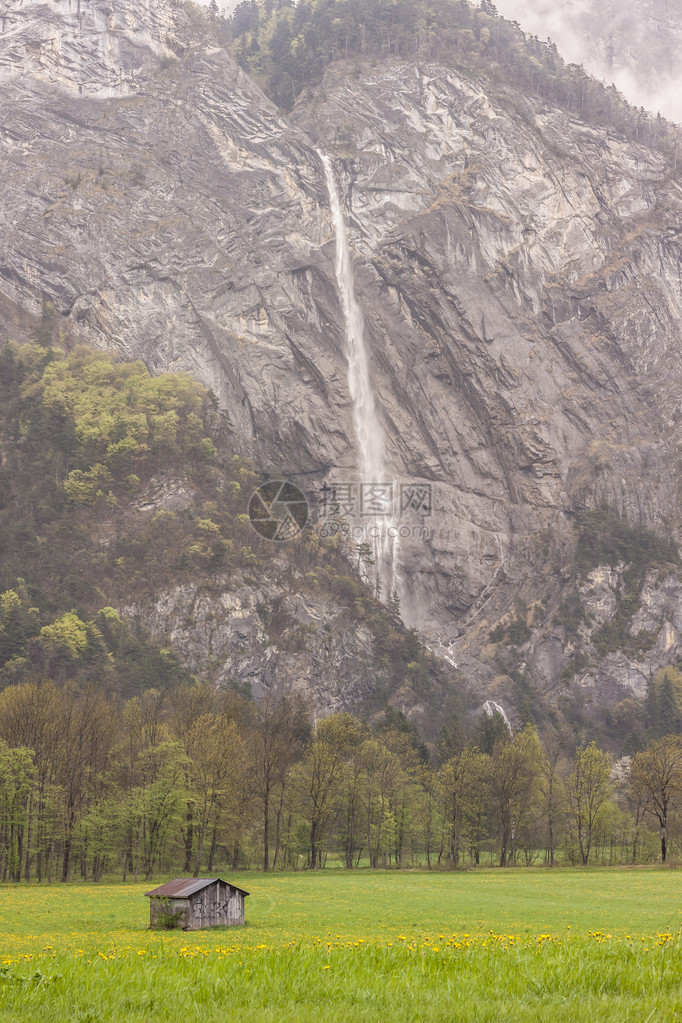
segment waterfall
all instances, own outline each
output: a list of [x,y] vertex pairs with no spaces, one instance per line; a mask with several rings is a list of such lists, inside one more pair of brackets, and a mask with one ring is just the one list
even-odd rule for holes
[[[365,342],[364,317],[356,297],[354,279],[342,206],[329,156],[317,151],[323,164],[335,232],[336,250],[335,271],[344,317],[349,392],[352,400],[354,428],[358,447],[358,462],[357,469],[360,485],[391,484],[386,475],[385,435],[376,408],[370,377],[368,354]],[[392,512],[381,517],[363,516],[366,537],[373,551],[377,577],[381,583],[385,600],[399,589],[399,530]]]
[[506,713],[501,705],[495,701],[486,700],[481,709],[488,717],[492,717],[496,712],[501,715],[511,735],[513,732],[512,725]]
[[359,473],[366,482],[383,482],[385,473],[385,449],[383,431],[377,416],[369,374],[369,365],[364,336],[364,317],[355,295],[354,280],[347,240],[343,213],[330,159],[327,155],[320,154],[324,167],[327,187],[329,194],[336,239],[336,276],[343,307],[348,363],[348,382],[353,405],[354,424],[359,450]]

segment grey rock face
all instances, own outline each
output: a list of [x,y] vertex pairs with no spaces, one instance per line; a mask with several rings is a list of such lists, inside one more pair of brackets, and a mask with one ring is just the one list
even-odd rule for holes
[[[630,692],[640,699],[645,698],[647,685],[662,665],[679,662],[682,652],[682,580],[674,577],[657,577],[653,573],[645,582],[642,591],[642,606],[631,622],[629,633],[634,637],[645,631],[651,634],[653,642],[631,656],[619,651],[596,660],[592,667],[579,673],[578,683],[597,692],[601,703],[608,703]],[[592,612],[602,610],[604,605],[614,601],[613,584],[620,582],[607,570],[592,574],[599,590],[596,601],[591,593],[585,605],[595,625],[599,622]],[[591,626],[585,636],[588,644],[595,629]],[[604,622],[611,617],[607,611]]]
[[[211,679],[216,685],[252,693],[256,700],[272,692],[302,693],[316,716],[342,711],[377,710],[376,692],[385,681],[381,670],[367,671],[375,653],[372,633],[364,625],[350,625],[341,610],[324,599],[313,599],[299,593],[288,595],[272,580],[264,579],[259,590],[242,580],[217,578],[210,590],[181,585],[159,595],[157,601],[125,606],[122,613],[141,622],[150,631],[167,635],[189,669]],[[418,708],[410,698],[402,704],[413,713]],[[276,621],[270,622],[273,605],[276,609]]]
[[[288,122],[223,52],[192,45],[192,29],[182,8],[169,2],[43,4],[27,0],[1,4],[0,196],[0,330],[21,337],[33,330],[45,297],[53,302],[69,335],[143,359],[155,371],[187,369],[212,388],[233,423],[233,445],[261,466],[297,478],[311,494],[324,482],[350,479],[356,460],[340,304],[335,281],[333,231],[318,146],[331,153],[347,211],[358,293],[365,314],[373,383],[395,480],[431,486],[433,511],[406,520],[402,549],[406,618],[486,691],[499,683],[499,670],[486,655],[488,629],[519,600],[558,602],[568,573],[574,511],[606,502],[630,519],[679,538],[680,347],[682,194],[663,157],[534,102],[484,89],[439,66],[387,65],[332,68],[318,91],[302,97]],[[187,594],[165,594],[150,616],[179,636],[195,662],[211,643],[209,617],[226,613],[219,670],[242,680],[266,670],[269,655],[253,610],[258,596],[231,590],[211,608]],[[344,658],[362,657],[363,638],[326,656],[323,639],[311,641],[291,675],[291,684],[320,688],[319,706],[344,706]],[[548,626],[527,666],[537,683],[552,691],[568,656],[566,638]],[[663,629],[675,600],[653,598],[645,606]],[[191,605],[197,639],[175,621]],[[317,628],[331,622],[329,609],[316,608]],[[674,656],[676,642],[658,649],[661,663]],[[618,668],[618,683],[640,691]],[[610,613],[606,589],[597,613]]]
[[[287,460],[289,471],[306,471],[334,460],[338,449],[350,460],[348,396],[336,394],[342,373],[337,330],[329,326],[336,300],[332,265],[319,246],[331,236],[321,167],[307,140],[285,123],[261,93],[222,51],[191,50],[178,61],[166,45],[171,32],[191,39],[191,27],[179,8],[153,2],[136,6],[136,31],[121,32],[134,5],[118,2],[107,7],[81,0],[84,29],[67,3],[46,17],[40,3],[8,4],[0,44],[4,70],[1,106],[3,198],[0,216],[4,253],[0,275],[0,324],[5,334],[30,330],[26,314],[37,316],[44,296],[53,301],[70,335],[143,358],[153,370],[188,369],[214,390],[233,421],[237,446],[265,465]],[[132,32],[137,65],[121,58],[121,95],[111,95],[111,61]],[[80,52],[91,79],[79,89],[72,52]],[[40,34],[46,58],[34,58],[34,35]]]
[[165,0],[143,0],[129,5],[83,0],[4,0],[0,5],[0,29],[3,46],[0,55],[0,82],[12,82],[18,75],[47,80],[54,86],[81,94],[106,98],[136,93],[138,87],[136,79],[165,59],[173,58],[187,49],[180,36],[187,22],[178,6]]
[[682,581],[678,572],[655,571],[648,574],[641,591],[640,607],[627,625],[628,648],[603,653],[595,642],[601,629],[614,621],[627,584],[624,578],[625,565],[615,567],[603,566],[593,571],[578,589],[585,616],[575,635],[570,635],[558,624],[540,626],[523,649],[522,656],[526,658],[530,672],[540,690],[558,695],[571,685],[587,691],[600,705],[609,705],[629,695],[642,699],[646,696],[648,684],[661,666],[678,662],[682,656]]
[[679,192],[660,157],[540,106],[520,112],[513,97],[491,100],[482,90],[437,67],[363,68],[355,82],[330,71],[321,93],[323,102],[302,104],[294,119],[334,152],[344,180],[377,364],[377,384],[392,438],[394,459],[406,474],[434,480],[437,499],[433,540],[407,562],[420,610],[438,622],[458,661],[467,656],[476,624],[495,617],[515,599],[537,600],[539,580],[549,582],[569,540],[571,511],[605,501],[631,519],[664,531],[678,528],[675,439],[679,429],[680,328],[679,235],[668,215],[679,203]]

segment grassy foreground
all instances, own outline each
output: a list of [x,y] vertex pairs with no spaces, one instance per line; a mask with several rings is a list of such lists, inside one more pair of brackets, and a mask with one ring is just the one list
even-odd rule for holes
[[231,875],[234,881],[249,890],[246,928],[200,932],[149,932],[145,885],[0,886],[0,1020],[69,1020],[78,1023],[167,1020],[332,1021],[383,1021],[614,1020],[682,1020],[682,876],[675,871],[640,871],[480,871],[462,874],[392,873],[264,875]]

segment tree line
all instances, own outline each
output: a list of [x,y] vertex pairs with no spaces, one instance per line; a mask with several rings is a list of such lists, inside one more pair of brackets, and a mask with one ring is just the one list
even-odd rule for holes
[[216,868],[321,869],[334,858],[345,866],[453,868],[495,862],[502,867],[523,864],[666,861],[679,842],[682,793],[682,735],[664,735],[619,762],[591,741],[572,747],[567,736],[555,730],[541,736],[531,724],[512,734],[500,714],[478,716],[468,737],[455,728],[428,751],[407,717],[391,708],[372,725],[344,712],[313,722],[301,697],[270,694],[257,704],[237,694],[193,682],[162,692],[151,689],[122,703],[97,688],[44,681],[8,686],[0,695],[0,878],[4,881],[100,880],[104,875],[150,880],[155,873],[212,873]]
[[586,120],[656,147],[676,158],[678,140],[676,128],[660,117],[629,105],[614,86],[606,86],[586,73],[580,65],[564,63],[554,42],[525,34],[517,23],[501,17],[491,0],[482,0],[480,6],[461,0],[297,0],[243,0],[228,21],[215,16],[210,20],[214,35],[223,40],[232,39],[231,52],[240,65],[256,78],[270,97],[284,109],[290,109],[303,89],[320,83],[329,64],[342,59],[436,61],[497,85],[508,97],[510,86],[517,94],[536,96]]

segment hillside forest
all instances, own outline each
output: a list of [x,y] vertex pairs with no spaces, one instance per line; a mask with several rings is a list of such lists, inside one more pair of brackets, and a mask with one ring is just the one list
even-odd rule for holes
[[519,103],[522,97],[534,96],[587,122],[607,128],[666,152],[677,164],[678,128],[660,116],[630,105],[617,90],[588,75],[582,66],[564,62],[554,41],[525,34],[517,23],[501,17],[492,1],[484,0],[478,5],[462,0],[350,0],[298,0],[244,0],[229,19],[219,18],[216,6],[209,15],[206,30],[229,50],[236,61],[259,83],[269,97],[284,110],[291,110],[302,91],[321,84],[326,68],[335,61],[346,61],[351,76],[353,60],[387,60],[435,61],[477,78]]
[[[273,569],[267,546],[244,516],[245,497],[259,477],[241,458],[224,454],[230,429],[208,392],[184,373],[151,377],[141,363],[116,362],[108,355],[55,338],[48,307],[35,342],[6,344],[0,353],[0,543],[0,879],[45,880],[213,871],[218,867],[320,868],[333,861],[346,865],[455,867],[483,862],[640,862],[670,855],[682,838],[682,740],[680,732],[682,674],[670,666],[651,681],[646,703],[623,714],[641,728],[619,742],[621,757],[598,746],[581,717],[531,708],[513,735],[499,714],[476,713],[464,686],[441,718],[440,733],[425,737],[389,700],[397,685],[432,697],[440,682],[437,661],[399,620],[399,607],[384,607],[351,567],[358,554],[307,529],[294,545],[292,561]],[[302,698],[274,693],[257,703],[240,683],[221,688],[190,672],[171,644],[119,610],[132,595],[154,595],[167,581],[199,576],[208,588],[220,572],[248,579],[277,570],[288,587],[324,587],[352,621],[371,623],[375,662],[367,667],[385,682],[362,718],[341,712],[316,722]],[[594,515],[581,522],[575,558],[588,565],[633,542],[632,533],[613,517]],[[184,479],[188,496],[184,508],[143,513],[147,494],[170,476]],[[656,556],[672,558],[672,551],[653,538]],[[262,609],[281,642],[274,609]]]

